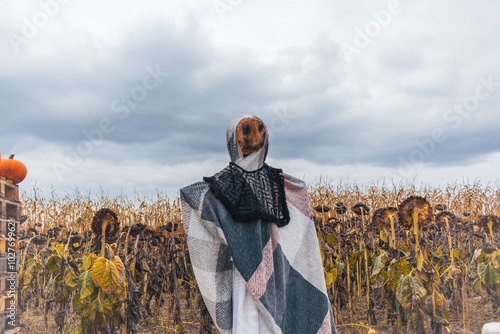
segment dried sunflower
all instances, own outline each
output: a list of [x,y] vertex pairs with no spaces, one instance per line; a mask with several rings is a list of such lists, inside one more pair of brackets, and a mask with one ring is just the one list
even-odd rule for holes
[[102,208],[96,212],[94,216],[91,224],[93,233],[97,236],[102,235],[103,231],[103,226],[106,222],[107,225],[105,233],[106,238],[110,238],[115,237],[118,235],[120,229],[120,225],[117,217],[115,213],[111,210],[107,208]]

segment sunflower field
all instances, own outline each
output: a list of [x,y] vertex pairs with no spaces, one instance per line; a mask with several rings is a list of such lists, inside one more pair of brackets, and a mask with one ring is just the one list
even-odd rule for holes
[[[483,323],[500,319],[500,189],[496,186],[451,184],[444,188],[409,185],[381,185],[331,184],[323,182],[310,187],[310,196],[322,255],[327,286],[339,333],[479,333]],[[34,189],[31,194],[22,196],[22,225],[18,236],[20,253],[18,305],[22,333],[217,333],[198,290],[191,266],[182,224],[179,200],[160,195],[153,197],[137,195],[133,198],[84,195],[78,191],[63,198]]]

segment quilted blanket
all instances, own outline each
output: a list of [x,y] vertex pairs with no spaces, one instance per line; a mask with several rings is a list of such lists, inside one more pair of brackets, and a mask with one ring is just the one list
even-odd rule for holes
[[[204,181],[197,182],[181,189],[182,216],[190,256],[195,276],[204,301],[213,320],[221,333],[233,333],[233,295],[235,271],[239,273],[243,279],[246,288],[271,333],[337,333],[333,315],[327,293],[319,246],[306,184],[301,180],[283,173],[284,187],[290,222],[285,226],[279,228],[276,224],[258,219],[245,223],[236,222],[226,208],[212,193],[208,183]],[[267,144],[265,150],[259,161],[258,166],[262,164],[267,152]],[[232,129],[228,129],[228,143],[231,139]]]

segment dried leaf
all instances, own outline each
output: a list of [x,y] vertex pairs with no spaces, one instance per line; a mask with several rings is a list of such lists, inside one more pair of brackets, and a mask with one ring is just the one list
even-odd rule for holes
[[93,293],[95,287],[94,283],[92,279],[92,272],[90,271],[85,271],[80,277],[80,282],[81,286],[80,291],[80,299],[82,302],[89,296]]
[[72,270],[69,270],[65,277],[64,281],[66,285],[72,288],[76,287],[78,283],[76,277],[76,276]]
[[108,293],[112,293],[118,290],[123,282],[125,278],[125,269],[123,264],[119,257],[115,256],[112,261],[108,260],[103,257],[99,257],[95,262],[92,268],[92,279],[95,284],[103,289],[103,291]]
[[396,292],[396,297],[398,301],[405,310],[412,310],[420,301],[425,295],[426,291],[421,280],[417,274],[417,276],[407,275],[399,280],[398,286]]

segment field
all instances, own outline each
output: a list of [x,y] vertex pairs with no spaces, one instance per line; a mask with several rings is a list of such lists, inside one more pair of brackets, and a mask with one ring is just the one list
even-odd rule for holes
[[[409,185],[382,185],[330,184],[322,183],[310,187],[310,197],[315,217],[329,295],[340,333],[480,333],[482,324],[489,321],[500,320],[500,254],[498,236],[500,229],[500,191],[498,186],[475,184],[463,185],[453,184],[443,188]],[[133,198],[83,195],[77,191],[63,198],[34,189],[32,196],[23,196],[23,213],[26,217],[19,235],[20,265],[18,302],[23,333],[210,333],[215,331],[199,293],[191,268],[181,220],[179,200],[158,195],[152,198],[137,195]]]

